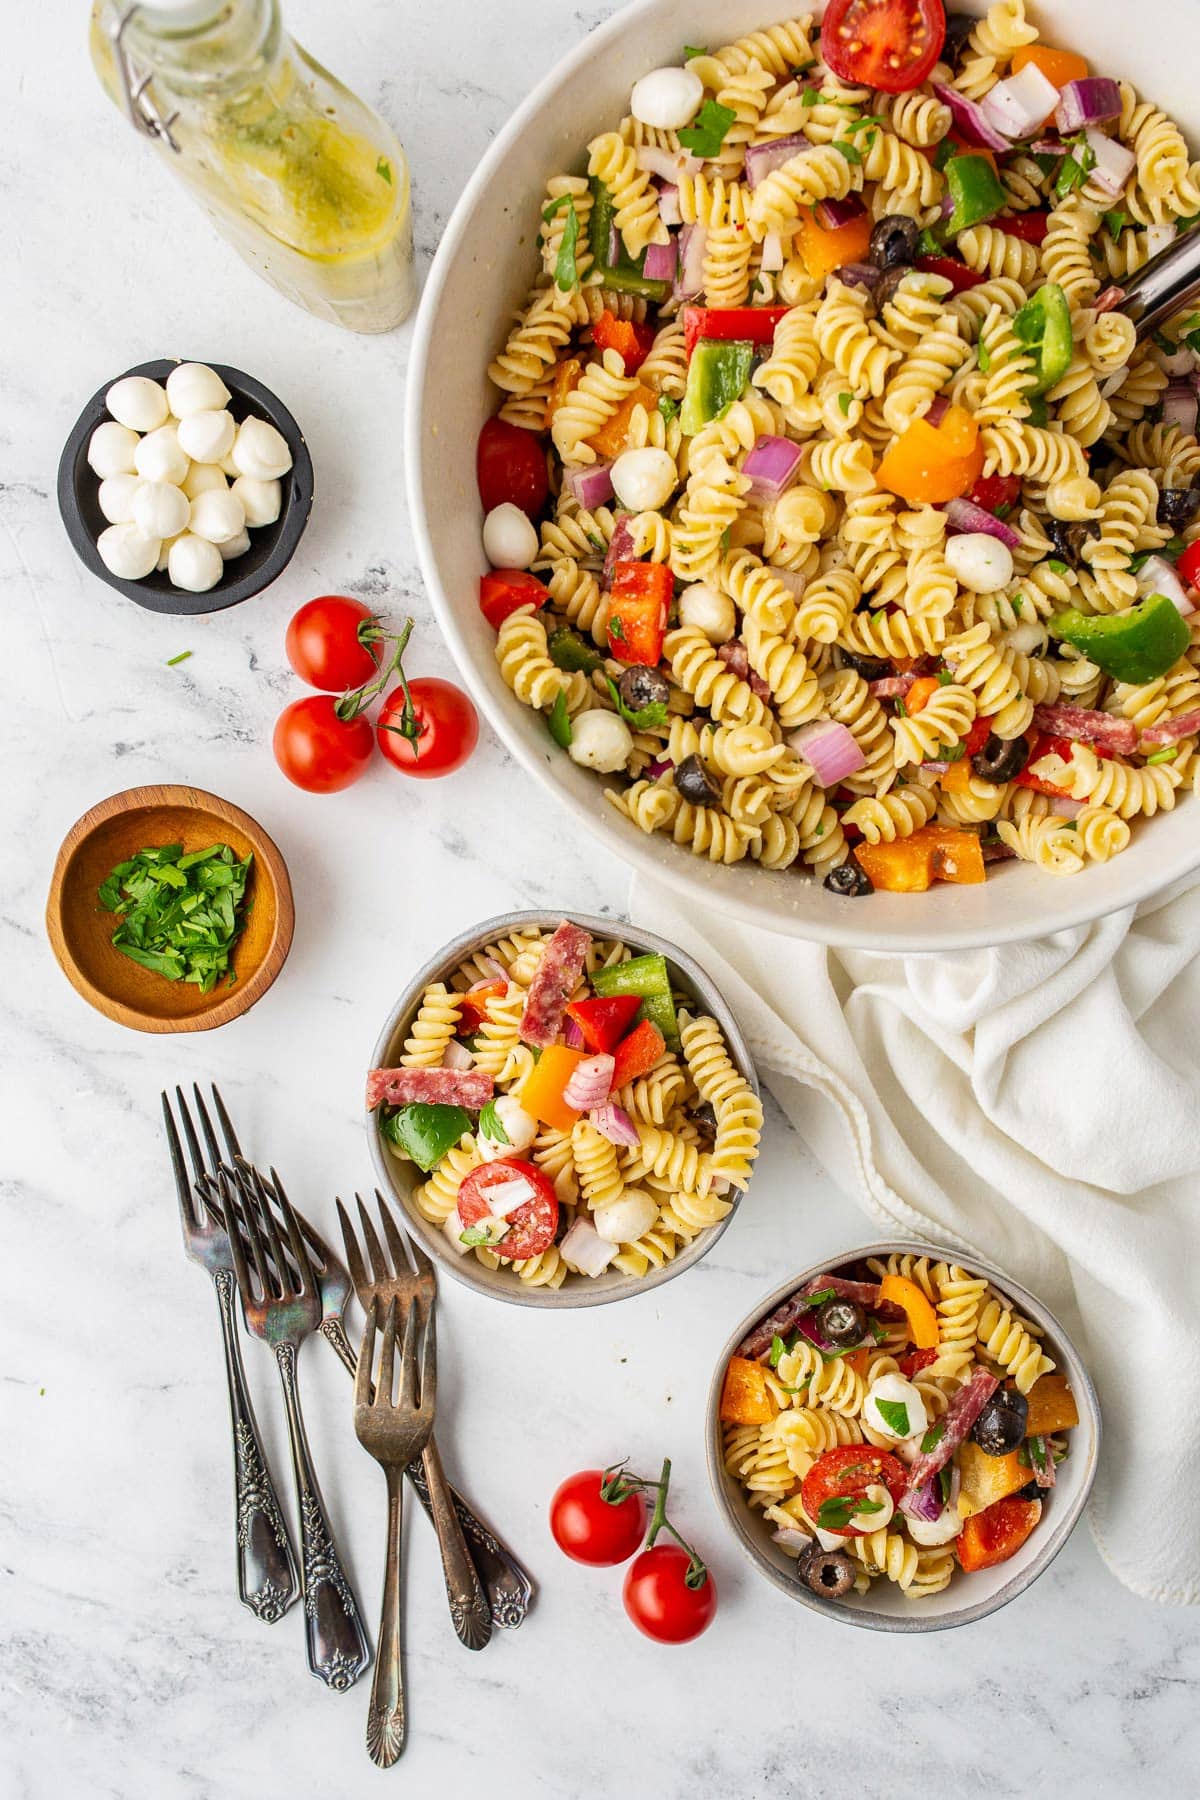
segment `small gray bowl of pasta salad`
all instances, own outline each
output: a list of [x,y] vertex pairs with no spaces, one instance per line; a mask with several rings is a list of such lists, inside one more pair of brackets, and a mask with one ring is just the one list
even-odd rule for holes
[[973,1257],[966,1267],[952,1253],[913,1242],[885,1240],[819,1263],[778,1287],[737,1327],[722,1352],[710,1391],[706,1427],[710,1477],[719,1508],[754,1565],[781,1591],[831,1618],[881,1631],[921,1632],[965,1624],[992,1614],[1030,1586],[1060,1552],[1084,1508],[1096,1473],[1101,1431],[1098,1401],[1088,1374],[1063,1328],[1030,1292]]
[[725,1228],[748,1185],[764,1121],[757,1080],[745,1038],[719,993],[690,956],[649,932],[596,916],[522,912],[494,918],[451,942],[416,975],[392,1010],[375,1046],[367,1086],[370,1148],[381,1183],[402,1205],[409,1225],[444,1270],[478,1292],[524,1306],[573,1307],[609,1303],[660,1285],[700,1260]]

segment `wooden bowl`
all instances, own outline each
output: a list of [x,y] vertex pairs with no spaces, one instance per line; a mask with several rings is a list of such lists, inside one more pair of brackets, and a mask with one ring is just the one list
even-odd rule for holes
[[[271,986],[288,955],[294,929],[294,905],[286,863],[272,839],[245,811],[214,794],[184,785],[135,787],[107,798],[89,810],[69,831],[57,856],[47,904],[46,928],[57,959],[76,990],[103,1015],[135,1030],[164,1033],[209,1030],[244,1014]],[[170,981],[134,963],[111,945],[118,918],[98,905],[98,889],[114,867],[143,848],[182,841],[185,853],[225,842],[241,860],[252,852],[254,861],[247,892],[249,910],[231,956],[236,982],[221,982],[204,996],[195,985]]]

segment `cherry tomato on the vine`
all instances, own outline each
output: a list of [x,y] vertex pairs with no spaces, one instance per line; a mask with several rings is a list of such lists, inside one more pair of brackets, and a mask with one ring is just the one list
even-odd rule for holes
[[641,1492],[630,1493],[616,1502],[604,1499],[601,1490],[607,1472],[592,1468],[570,1476],[559,1485],[550,1504],[549,1525],[557,1545],[570,1559],[592,1566],[615,1566],[628,1560],[640,1547],[646,1527],[646,1505]]
[[534,519],[545,504],[549,490],[545,453],[536,434],[511,424],[494,416],[483,425],[477,445],[477,481],[485,514],[504,502],[512,502]]
[[361,640],[360,632],[375,623],[375,616],[365,604],[345,596],[324,594],[302,605],[288,624],[285,647],[289,663],[300,678],[315,688],[336,693],[368,683],[378,672],[378,648]]
[[686,1578],[693,1565],[691,1555],[676,1543],[659,1543],[639,1554],[628,1568],[623,1587],[623,1599],[627,1616],[648,1637],[659,1643],[683,1643],[698,1637],[711,1623],[717,1609],[717,1590],[711,1571],[706,1571],[698,1585],[690,1586]]
[[333,695],[315,694],[293,702],[278,716],[273,737],[273,751],[279,768],[290,781],[309,793],[331,793],[349,786],[365,772],[374,751],[374,734],[370,721],[361,716],[347,722],[338,718]]
[[377,726],[378,743],[385,757],[403,773],[421,778],[436,778],[456,771],[469,759],[479,739],[478,713],[469,697],[453,683],[436,677],[414,679],[408,684],[419,735],[413,740],[400,731],[405,709],[404,689],[395,689],[383,706]]

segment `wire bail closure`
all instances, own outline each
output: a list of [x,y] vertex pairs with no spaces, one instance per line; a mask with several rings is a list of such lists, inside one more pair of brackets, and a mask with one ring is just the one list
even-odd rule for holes
[[124,108],[131,124],[141,135],[164,141],[176,155],[181,153],[181,146],[170,129],[180,116],[177,110],[164,118],[151,91],[153,72],[141,72],[128,53],[124,41],[126,30],[141,8],[136,2],[106,27],[113,49],[115,66],[120,80]]

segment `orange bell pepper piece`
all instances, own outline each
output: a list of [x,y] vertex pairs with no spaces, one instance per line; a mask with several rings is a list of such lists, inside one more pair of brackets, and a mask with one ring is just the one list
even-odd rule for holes
[[763,1366],[755,1361],[735,1356],[730,1359],[725,1375],[720,1405],[720,1417],[723,1422],[742,1424],[767,1424],[776,1414]]
[[868,1348],[864,1347],[852,1352],[840,1359],[861,1377],[865,1377],[871,1352]]
[[951,764],[941,775],[940,784],[943,791],[953,793],[968,794],[971,770],[969,762],[965,756]]
[[582,362],[577,358],[570,358],[558,364],[555,370],[549,395],[546,404],[544,423],[544,429],[549,429],[555,414],[576,386],[582,374]]
[[528,1114],[558,1130],[569,1131],[579,1116],[579,1111],[568,1106],[563,1097],[564,1090],[577,1064],[584,1059],[584,1053],[558,1044],[545,1048],[538,1061],[530,1071],[519,1093],[520,1103]]
[[998,1501],[967,1519],[955,1545],[960,1565],[964,1571],[971,1572],[1000,1564],[1012,1557],[1026,1540],[1040,1520],[1042,1509],[1041,1500],[1025,1500],[1012,1496]]
[[640,405],[650,412],[654,411],[658,403],[658,395],[640,383],[630,393],[611,417],[587,440],[602,457],[615,459],[628,445],[628,436],[631,418],[636,407]]
[[1042,1376],[1034,1384],[1027,1397],[1029,1411],[1025,1436],[1042,1435],[1071,1429],[1079,1424],[1079,1412],[1066,1375],[1056,1373]]
[[907,428],[886,454],[875,473],[878,485],[913,503],[941,503],[966,494],[983,473],[984,453],[975,419],[962,408],[950,406],[937,428],[920,418]]
[[933,884],[933,846],[914,833],[910,837],[873,845],[864,841],[855,845],[855,856],[875,889],[888,892],[909,893],[927,891]]
[[1029,64],[1035,65],[1055,87],[1061,88],[1069,82],[1087,78],[1090,69],[1087,61],[1076,53],[1060,50],[1040,43],[1021,47],[1014,52],[1011,61],[1011,72],[1016,73]]
[[900,1307],[907,1317],[910,1337],[918,1349],[936,1348],[940,1341],[938,1317],[935,1308],[918,1285],[906,1277],[887,1273],[880,1282],[880,1302],[889,1302]]
[[904,697],[904,704],[909,715],[918,713],[922,710],[941,685],[936,676],[923,676],[914,681]]
[[817,219],[815,211],[801,212],[795,235],[796,248],[807,272],[813,279],[823,279],[832,272],[848,264],[866,260],[874,221],[867,212],[837,228],[825,228]]
[[974,832],[945,826],[932,826],[923,828],[928,833],[932,849],[932,867],[934,879],[953,884],[978,884],[987,880],[979,835]]

